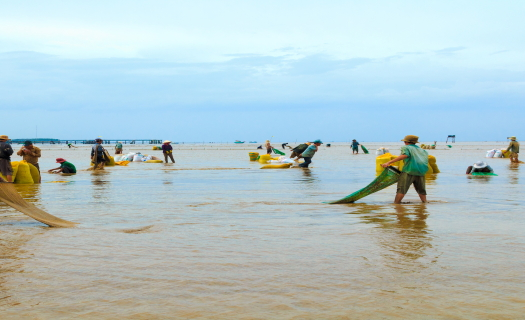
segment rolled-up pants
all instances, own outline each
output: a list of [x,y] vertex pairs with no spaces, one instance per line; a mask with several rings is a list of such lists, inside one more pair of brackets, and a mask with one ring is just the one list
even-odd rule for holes
[[164,153],[165,161],[165,163],[168,163],[168,156],[171,159],[172,163],[175,163],[175,161],[173,157],[173,154],[171,153]]

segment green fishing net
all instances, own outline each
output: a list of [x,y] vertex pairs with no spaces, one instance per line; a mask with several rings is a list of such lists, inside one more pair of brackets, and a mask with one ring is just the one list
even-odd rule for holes
[[360,199],[383,189],[396,183],[399,179],[401,172],[397,169],[391,166],[389,166],[373,181],[367,186],[353,193],[346,197],[336,201],[328,202],[331,204],[335,204],[352,203]]

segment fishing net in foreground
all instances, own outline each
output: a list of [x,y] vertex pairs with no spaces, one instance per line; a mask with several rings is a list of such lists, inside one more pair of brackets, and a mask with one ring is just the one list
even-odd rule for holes
[[32,204],[25,201],[17,191],[13,185],[9,183],[0,183],[0,200],[4,202],[8,205],[34,219],[38,221],[48,225],[52,227],[74,227],[77,223],[61,219],[50,214],[38,208]]
[[330,202],[328,204],[335,204],[352,203],[359,199],[360,199],[374,193],[394,184],[399,180],[400,174],[401,172],[397,169],[391,166],[389,166],[372,182],[367,186],[353,193],[346,197],[336,201]]

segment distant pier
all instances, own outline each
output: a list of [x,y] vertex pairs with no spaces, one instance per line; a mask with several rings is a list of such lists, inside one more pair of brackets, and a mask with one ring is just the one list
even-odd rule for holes
[[[35,144],[70,144],[68,143],[75,144],[95,144],[95,140],[75,139],[71,139],[67,140],[47,138],[39,138],[37,139],[11,139],[10,142],[17,144],[22,144],[27,140],[31,141]],[[111,144],[119,142],[119,141],[124,144],[162,144],[162,140],[156,139],[131,139],[133,140],[127,139],[102,139],[104,144]]]

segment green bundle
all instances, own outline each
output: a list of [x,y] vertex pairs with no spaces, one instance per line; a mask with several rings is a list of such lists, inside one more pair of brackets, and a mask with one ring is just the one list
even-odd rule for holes
[[392,185],[398,182],[401,172],[397,169],[389,165],[378,177],[367,186],[353,193],[346,197],[336,201],[330,202],[328,204],[335,204],[352,203],[358,200]]
[[273,147],[273,152],[276,154],[283,156],[285,155],[285,153],[278,150],[274,148]]
[[472,175],[475,176],[498,176],[497,174],[488,172],[472,172]]

